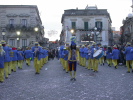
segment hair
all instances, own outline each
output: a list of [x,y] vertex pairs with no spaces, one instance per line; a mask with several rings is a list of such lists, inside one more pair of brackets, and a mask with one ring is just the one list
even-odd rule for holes
[[112,48],[110,47],[108,47],[108,51],[111,52],[112,52]]
[[76,50],[76,45],[72,45],[72,43],[70,47],[71,50],[74,49]]

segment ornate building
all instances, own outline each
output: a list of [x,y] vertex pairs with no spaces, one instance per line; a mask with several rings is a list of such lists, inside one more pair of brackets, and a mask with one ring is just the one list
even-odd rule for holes
[[62,27],[62,31],[60,37],[60,39],[62,43],[65,42],[70,43],[70,37],[71,39],[72,35],[76,35],[77,39],[77,44],[82,44],[84,42],[94,42],[101,43],[103,45],[112,45],[113,35],[111,27],[112,20],[111,22],[110,14],[107,11],[107,9],[98,9],[96,6],[92,7],[94,6],[88,7],[88,6],[84,9],[76,9],[64,10],[64,14],[62,16],[62,21],[61,19]]
[[43,44],[44,31],[44,27],[42,26],[42,22],[40,17],[38,7],[35,5],[0,5],[0,31],[2,35],[0,35],[0,39],[2,40],[2,39],[6,40],[9,45],[16,47],[23,47],[30,46],[36,41],[40,43],[41,44]]

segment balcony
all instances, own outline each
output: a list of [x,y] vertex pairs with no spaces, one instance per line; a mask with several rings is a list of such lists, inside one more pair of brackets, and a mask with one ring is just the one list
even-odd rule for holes
[[34,31],[34,27],[30,25],[26,25],[18,24],[7,24],[6,26],[6,30],[11,31],[21,30],[22,31]]

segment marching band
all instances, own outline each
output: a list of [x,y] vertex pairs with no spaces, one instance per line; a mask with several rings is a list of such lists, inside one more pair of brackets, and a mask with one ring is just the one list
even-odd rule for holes
[[[66,70],[66,72],[70,71],[71,80],[76,80],[76,70],[74,70],[75,73],[73,77],[72,74],[72,69],[73,69],[76,69],[76,64],[80,64],[79,65],[84,67],[89,70],[92,70],[94,72],[98,72],[98,69],[99,65],[104,66],[105,61],[109,67],[114,66],[115,69],[118,69],[119,61],[121,53],[119,52],[121,52],[116,45],[112,46],[112,47],[110,46],[106,47],[106,49],[100,44],[92,43],[92,45],[84,45],[76,46],[76,42],[75,44],[76,48],[75,50],[77,51],[75,56],[75,53],[72,53],[71,47],[72,45],[72,41],[70,47],[66,42],[67,46],[63,45],[61,46],[59,50],[60,54],[60,61],[63,67],[64,66],[63,63],[65,60],[65,67],[62,68]],[[126,62],[126,65],[128,69],[127,73],[130,73],[130,69],[131,67],[133,73],[133,47],[131,47],[131,43],[127,43],[123,51],[122,49],[122,54],[124,54]],[[72,61],[71,62],[70,57],[74,57],[72,56],[76,57],[75,60]],[[72,68],[72,63],[74,64]],[[70,49],[66,49],[67,48],[68,48]],[[64,53],[65,52],[67,53]],[[63,56],[64,55],[66,56]]]
[[23,64],[25,60],[26,62],[26,63],[29,67],[32,60],[33,62],[34,60],[34,64],[35,70],[36,71],[35,74],[39,74],[41,69],[44,65],[45,64],[48,62],[48,49],[44,47],[41,47],[38,42],[35,42],[35,46],[31,48],[27,47],[26,50],[22,50],[20,47],[16,48],[14,47],[10,47],[10,46],[6,44],[6,42],[2,40],[0,44],[0,83],[3,83],[5,78],[8,79],[8,75],[12,74],[10,73],[12,72],[16,72],[18,68],[21,69],[23,69]]
[[[98,69],[99,65],[104,66],[105,62],[107,63],[109,67],[114,66],[115,69],[118,69],[119,62],[117,61],[119,60],[121,55],[124,55],[126,61],[127,73],[130,73],[130,70],[131,68],[133,73],[133,47],[131,47],[131,43],[127,43],[123,50],[119,50],[119,48],[115,45],[111,47],[112,46],[109,46],[105,48],[100,44],[93,43],[88,45],[86,44],[77,46],[75,41],[75,37],[74,36],[71,40],[71,44],[70,45],[67,43],[58,47],[58,58],[59,58],[64,70],[65,70],[67,74],[69,72],[71,77],[70,81],[74,80],[75,81],[76,80],[76,76],[77,64],[84,67],[89,70],[91,70],[94,72],[98,72]],[[8,74],[9,76],[12,72],[16,72],[18,68],[21,69],[23,69],[23,64],[25,60],[28,67],[29,66],[31,65],[31,61],[34,61],[35,74],[40,74],[40,71],[44,65],[45,64],[48,62],[48,49],[44,47],[41,47],[38,42],[35,42],[35,44],[32,48],[28,47],[27,46],[26,50],[22,50],[22,48],[18,47],[19,48],[12,47],[6,44],[6,42],[2,40],[0,44],[0,82],[3,83],[5,78],[8,79]]]

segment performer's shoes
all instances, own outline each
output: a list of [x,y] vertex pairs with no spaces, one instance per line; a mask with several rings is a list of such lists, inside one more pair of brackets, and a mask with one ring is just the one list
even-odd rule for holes
[[73,78],[74,81],[76,81],[76,78]]
[[0,83],[3,83],[3,81],[0,81]]
[[37,72],[36,72],[35,74],[41,74]]
[[130,71],[127,71],[127,73],[130,73]]
[[109,63],[108,65],[110,67],[111,67]]
[[72,78],[69,80],[72,81],[74,79]]
[[4,77],[7,79],[8,79],[8,77]]
[[117,69],[117,66],[115,66],[115,69]]
[[104,62],[103,65],[104,67]]

